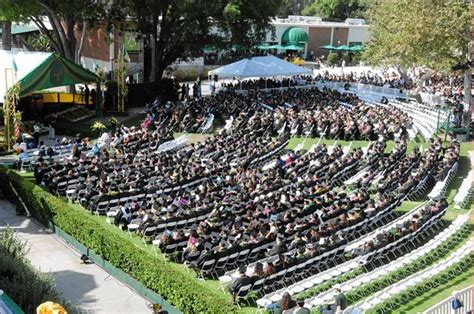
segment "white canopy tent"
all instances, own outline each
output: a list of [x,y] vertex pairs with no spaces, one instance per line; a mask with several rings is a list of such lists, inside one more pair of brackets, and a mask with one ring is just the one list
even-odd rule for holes
[[35,52],[13,51],[0,50],[0,103],[3,103],[7,88],[11,88],[14,83],[13,81],[14,63],[15,63],[17,68],[16,81],[18,82],[47,59],[53,53],[47,52]]
[[257,57],[247,58],[208,72],[208,75],[216,75],[220,78],[230,78],[234,77],[236,78],[265,77],[290,76],[303,75],[310,75],[314,72],[310,69],[298,66],[273,56],[259,56]]

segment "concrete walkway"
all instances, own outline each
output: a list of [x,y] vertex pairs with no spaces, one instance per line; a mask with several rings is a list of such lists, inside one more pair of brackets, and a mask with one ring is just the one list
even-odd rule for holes
[[64,297],[81,308],[87,313],[153,313],[148,307],[148,301],[139,296],[132,290],[117,280],[95,264],[86,265],[81,263],[79,254],[55,235],[51,234],[40,225],[25,217],[16,215],[14,205],[4,200],[0,200],[0,233],[8,225],[15,230],[21,239],[28,242],[30,249],[28,256],[34,266],[44,272],[51,272],[56,281],[57,287]]

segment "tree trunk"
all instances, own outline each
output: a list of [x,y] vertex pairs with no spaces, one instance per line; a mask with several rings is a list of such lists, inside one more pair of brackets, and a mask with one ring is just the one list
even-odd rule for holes
[[65,26],[66,32],[66,43],[68,47],[68,50],[69,56],[65,57],[70,60],[75,62],[76,53],[77,41],[74,33],[75,21],[73,17],[71,16],[66,16],[64,19]]
[[160,82],[163,75],[165,69],[162,67],[156,67],[155,72],[155,82]]
[[407,71],[401,68],[401,67],[397,65],[395,66],[397,71],[400,75],[403,80],[408,81],[409,79]]
[[155,15],[153,19],[153,32],[151,36],[150,35],[151,53],[151,67],[150,80],[155,81],[156,81],[157,73],[157,61],[158,59],[157,54],[158,32],[158,16]]
[[[50,7],[41,2],[41,4],[45,9],[49,20],[54,32],[56,33],[59,38],[59,43],[62,47],[63,53],[63,57],[70,60],[74,61],[74,51],[76,50],[70,51],[70,45],[62,24],[59,18],[55,14],[54,10]],[[69,21],[65,20],[66,28],[68,28],[68,22]]]
[[[32,17],[32,22],[37,26],[40,31],[40,33],[44,35],[45,37],[49,39],[50,42],[52,47],[55,51],[61,55],[64,55],[63,47],[57,42],[53,36],[48,30],[42,21],[41,18],[38,18]],[[56,34],[56,37],[59,38],[59,34]]]
[[3,22],[2,35],[2,45],[4,50],[11,50],[12,45],[11,28],[11,22]]
[[154,81],[156,82],[160,82],[164,71],[162,59],[162,55],[163,53],[159,44],[160,43],[155,43],[155,52],[154,59],[155,57]]
[[85,35],[87,31],[87,21],[84,20],[83,23],[82,27],[82,31],[80,40],[76,53],[75,58],[75,62],[78,64],[80,64],[80,59],[82,54],[84,39],[85,41]]

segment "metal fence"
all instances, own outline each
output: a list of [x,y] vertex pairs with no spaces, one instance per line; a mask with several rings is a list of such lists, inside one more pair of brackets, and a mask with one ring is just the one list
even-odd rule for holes
[[0,290],[0,313],[3,314],[24,314],[24,313],[21,309],[4,291]]

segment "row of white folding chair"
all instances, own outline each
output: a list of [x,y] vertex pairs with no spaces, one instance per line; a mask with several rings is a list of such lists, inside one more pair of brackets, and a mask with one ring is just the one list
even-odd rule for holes
[[[427,243],[412,253],[404,255],[393,261],[368,273],[365,273],[353,279],[344,282],[339,288],[345,293],[359,286],[370,282],[387,275],[389,273],[394,272],[402,268],[406,265],[424,256],[433,251],[440,246],[463,227],[469,221],[469,214],[465,214],[457,217],[450,225],[450,226],[437,235]],[[323,304],[325,300],[325,295],[332,299],[336,293],[335,288],[332,288],[330,292],[328,291],[306,301],[307,304],[311,304],[313,306]]]
[[179,137],[173,140],[164,143],[160,145],[156,151],[156,153],[167,152],[165,151],[173,150],[186,145],[188,140],[189,140],[189,136],[188,134],[184,134]]
[[201,125],[198,130],[198,133],[208,133],[213,130],[212,129],[213,124],[214,120],[214,114],[209,114],[206,118],[206,119]]
[[[404,245],[413,241],[418,233],[421,233],[421,231],[431,226],[433,220],[424,223],[422,228],[418,229],[415,233],[409,234],[377,250],[363,256],[362,258],[367,261],[375,256],[379,256],[384,255],[386,251],[390,251],[398,250],[400,245]],[[310,306],[315,306],[327,303],[334,297],[334,291],[326,291],[321,294],[306,301]],[[368,282],[375,279],[377,274],[374,273],[364,278],[366,282],[357,282],[360,284]]]
[[344,311],[344,313],[350,313],[354,308],[358,307],[364,311],[368,310],[373,307],[381,303],[395,295],[411,287],[415,286],[428,279],[433,277],[442,272],[451,266],[461,261],[465,257],[469,255],[473,244],[472,240],[469,240],[457,250],[444,259],[431,266],[408,277],[388,287],[350,308]]
[[373,231],[347,246],[347,250],[350,251],[364,244],[365,242],[373,240],[379,234],[385,232],[383,231],[388,231],[395,227],[398,224],[402,224],[407,221],[411,220],[413,216],[417,213],[418,210],[427,205],[428,202],[424,202],[424,203],[414,208],[405,214],[399,217],[393,221],[379,229]]
[[455,208],[463,208],[470,199],[472,195],[472,178],[473,172],[471,169],[468,174],[464,180],[463,180],[461,185],[458,191],[453,200],[455,204]]
[[411,107],[407,107],[406,105],[395,102],[390,103],[397,108],[409,114],[409,115],[413,120],[414,124],[419,132],[421,133],[423,137],[427,139],[430,138],[436,129],[437,120],[433,120],[433,116],[424,112],[424,111]]
[[406,103],[402,104],[398,102],[393,102],[394,105],[398,108],[404,111],[408,112],[421,118],[430,123],[430,125],[435,124],[436,124],[437,120],[437,112],[433,110],[428,110],[418,106],[420,105],[413,106],[412,103]]
[[345,185],[351,185],[355,184],[361,180],[367,173],[368,175],[368,170],[369,170],[371,166],[368,166],[366,167],[345,181],[344,182]]
[[[436,219],[446,211],[445,209],[443,212],[438,214],[439,215],[434,216],[428,221],[423,225],[423,230],[425,227],[429,227],[433,225]],[[421,229],[418,229],[414,234],[405,236],[404,238],[408,238],[406,237],[412,238],[416,235],[415,234],[421,232]],[[397,241],[398,242],[401,240]]]
[[428,195],[429,199],[434,199],[445,195],[448,186],[451,181],[455,175],[457,171],[458,167],[458,162],[455,162],[448,172],[446,176],[443,181],[438,181],[435,185],[432,190]]
[[272,303],[278,302],[282,297],[286,293],[293,295],[304,291],[313,287],[321,284],[355,269],[363,265],[366,262],[360,258],[356,258],[312,276],[301,281],[268,294],[257,300],[257,305],[260,307],[265,307]]
[[[403,103],[395,99],[391,101],[392,104],[398,108],[403,110],[406,111],[419,114],[424,117],[430,120],[433,120],[437,119],[438,113],[438,111],[433,108],[424,105],[414,101],[404,102]],[[440,112],[440,116],[447,116],[447,114],[443,112]]]
[[[366,263],[365,259],[359,257],[318,274],[312,276],[306,279],[301,282],[288,287],[283,288],[269,295],[262,297],[259,301],[260,305],[264,304],[268,305],[272,302],[278,301],[285,292],[289,292],[290,295],[301,292],[314,286],[320,284],[325,281],[327,281],[342,274],[350,271]],[[393,203],[385,209],[376,215],[383,214],[391,210],[391,208],[397,203]],[[364,220],[353,226],[348,228],[354,229],[358,226],[366,225],[368,220]],[[372,221],[375,217],[371,217],[369,221],[373,222]]]

